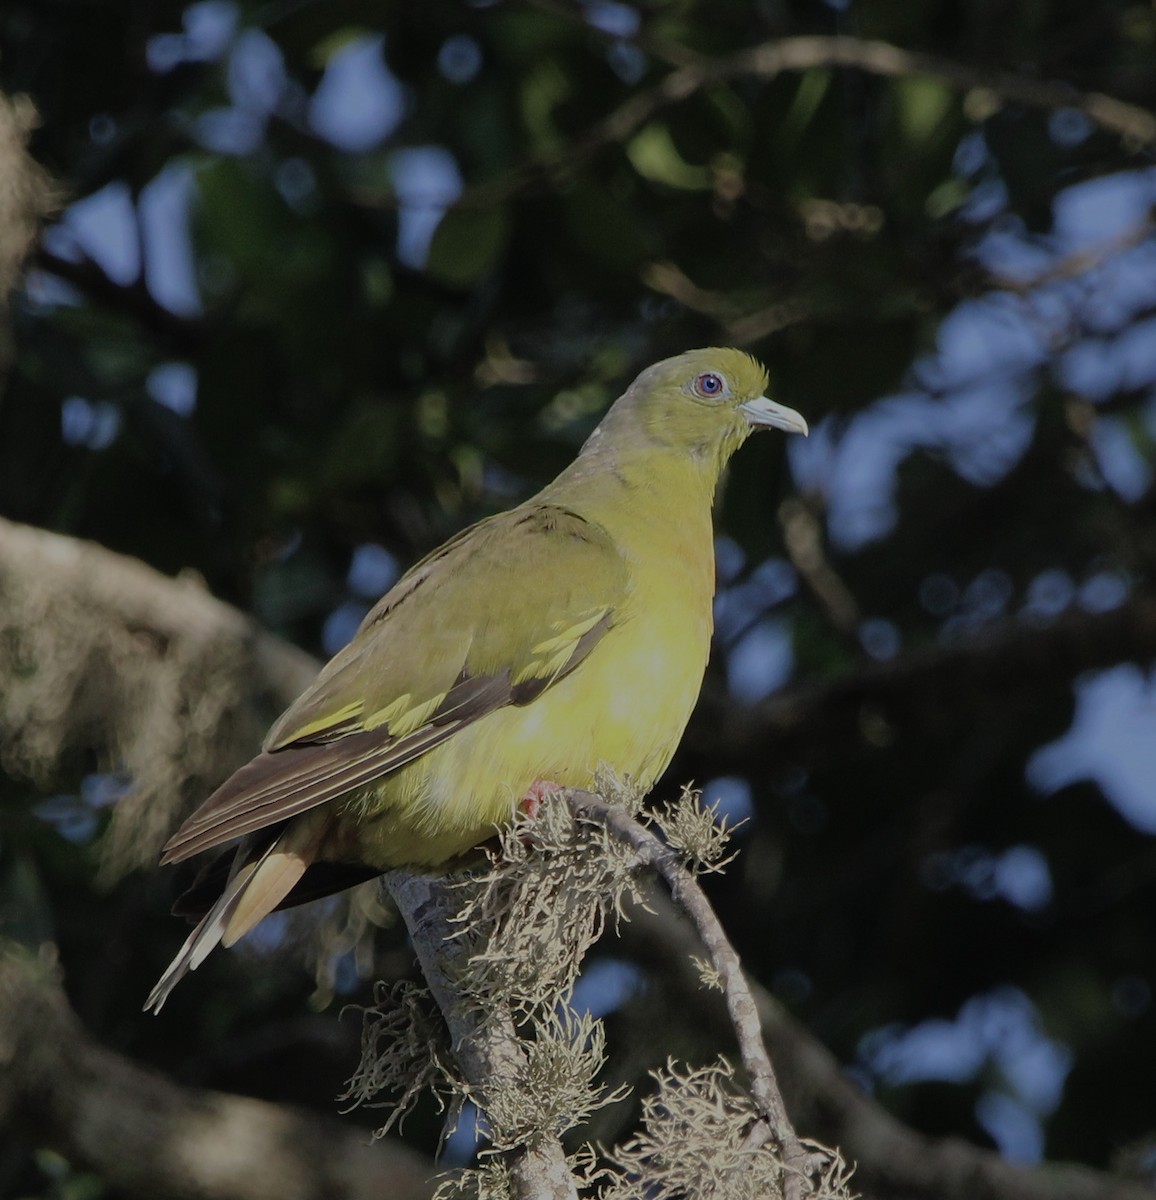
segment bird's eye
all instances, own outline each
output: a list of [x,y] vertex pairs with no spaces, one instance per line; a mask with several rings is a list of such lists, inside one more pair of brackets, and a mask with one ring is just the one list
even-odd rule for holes
[[725,387],[723,380],[717,373],[707,372],[696,376],[693,382],[694,392],[701,397],[709,399],[716,398],[723,394]]

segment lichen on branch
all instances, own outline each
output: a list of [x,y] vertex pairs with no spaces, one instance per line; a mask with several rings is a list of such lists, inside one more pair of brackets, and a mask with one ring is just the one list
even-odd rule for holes
[[[570,1003],[584,957],[611,922],[619,923],[645,898],[639,872],[655,865],[680,894],[696,889],[695,910],[706,904],[693,875],[720,866],[727,847],[727,832],[690,789],[670,805],[646,815],[639,795],[606,779],[600,784],[601,797],[575,791],[549,800],[534,817],[522,816],[487,849],[485,861],[459,876],[433,880],[393,872],[387,884],[410,930],[427,983],[379,991],[378,1004],[364,1012],[363,1060],[345,1098],[388,1107],[391,1128],[430,1086],[454,1119],[467,1099],[478,1107],[487,1140],[476,1166],[445,1178],[438,1199],[588,1195],[603,1200],[648,1200],[653,1196],[848,1197],[847,1170],[837,1153],[799,1142],[784,1114],[765,1050],[752,1051],[749,1034],[738,1030],[744,1077],[724,1058],[702,1067],[669,1066],[653,1076],[637,1130],[619,1146],[602,1151],[588,1145],[568,1157],[561,1139],[582,1126],[594,1110],[625,1097],[626,1089],[610,1090],[599,1081],[607,1054],[602,1023]],[[717,920],[706,946],[717,978],[734,991],[737,961],[720,956]]]

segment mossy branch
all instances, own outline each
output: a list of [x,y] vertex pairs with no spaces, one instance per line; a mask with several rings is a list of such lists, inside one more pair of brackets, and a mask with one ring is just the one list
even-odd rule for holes
[[[345,1097],[391,1110],[385,1129],[402,1119],[420,1087],[429,1085],[454,1116],[465,1100],[478,1105],[490,1140],[477,1167],[446,1178],[438,1197],[562,1198],[590,1193],[604,1200],[670,1197],[846,1197],[847,1170],[837,1154],[800,1141],[790,1123],[759,1031],[759,1017],[736,955],[694,876],[723,864],[728,832],[689,790],[673,804],[642,815],[640,796],[607,779],[601,795],[569,790],[505,832],[488,865],[456,877],[427,878],[394,871],[385,882],[409,930],[428,990],[420,997],[410,985],[380,994],[378,1005],[366,1011],[364,1059]],[[624,1097],[595,1082],[605,1062],[602,1024],[569,1003],[585,955],[606,927],[643,899],[636,877],[653,868],[699,928],[709,959],[703,979],[725,991],[748,1082],[740,1085],[725,1058],[705,1067],[683,1067],[673,1062],[653,1074],[654,1090],[643,1099],[641,1126],[625,1143],[599,1152],[589,1145],[568,1156],[561,1140],[599,1107]],[[448,1037],[436,1032],[438,1010]]]
[[746,981],[740,959],[707,898],[682,856],[674,847],[632,817],[626,810],[586,791],[571,790],[566,797],[577,818],[596,818],[636,852],[639,863],[655,870],[666,882],[674,899],[692,920],[708,953],[712,969],[724,993],[753,1095],[759,1107],[762,1122],[751,1130],[747,1139],[753,1147],[769,1136],[776,1141],[784,1163],[791,1169],[786,1186],[786,1196],[800,1195],[800,1181],[809,1170],[809,1153],[803,1148],[787,1114],[780,1087],[762,1039],[758,1010]]
[[[461,889],[448,879],[393,872],[386,876],[386,886],[407,925],[425,980],[447,1024],[451,1045],[463,1075],[463,1090],[483,1106],[501,1083],[523,1078],[528,1070],[528,1055],[509,1010],[482,1011],[461,988],[462,975],[467,973],[472,946],[456,935],[462,902]],[[510,1195],[517,1200],[577,1200],[577,1189],[559,1139],[542,1137],[525,1142],[517,1153],[508,1155],[504,1164],[510,1183]]]

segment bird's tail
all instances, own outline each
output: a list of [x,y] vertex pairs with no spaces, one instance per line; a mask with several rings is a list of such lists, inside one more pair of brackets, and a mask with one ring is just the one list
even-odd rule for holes
[[146,1000],[144,1010],[159,1013],[171,991],[186,974],[197,968],[217,945],[231,946],[277,907],[300,880],[316,855],[323,832],[318,821],[292,823],[253,860],[245,861],[252,848],[251,839],[245,839],[238,848],[230,875],[222,894],[197,924]]

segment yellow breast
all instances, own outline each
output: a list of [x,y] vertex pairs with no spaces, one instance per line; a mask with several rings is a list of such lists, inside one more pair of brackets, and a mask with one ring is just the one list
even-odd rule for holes
[[678,744],[698,694],[709,651],[711,624],[709,593],[682,582],[661,597],[642,595],[579,667],[525,706],[502,708],[475,722],[417,761],[380,781],[367,805],[364,798],[355,805],[360,855],[379,867],[436,865],[493,835],[494,828],[511,820],[521,799],[536,781],[549,781],[565,786],[592,787],[601,768],[648,789],[666,768]]

